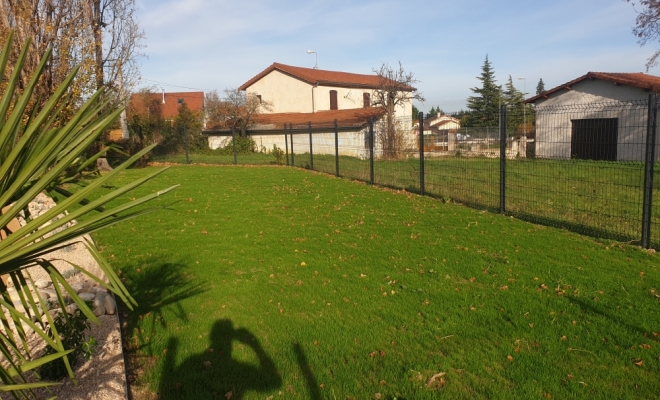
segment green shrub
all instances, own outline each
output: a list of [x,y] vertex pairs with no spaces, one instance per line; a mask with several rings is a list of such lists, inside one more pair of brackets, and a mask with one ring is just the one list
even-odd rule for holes
[[284,164],[285,160],[285,154],[284,150],[283,150],[276,145],[274,143],[273,147],[272,152],[271,152],[275,158],[276,164],[280,165]]
[[[83,355],[86,359],[91,359],[93,352],[93,348],[97,343],[94,337],[85,342],[85,331],[90,328],[90,322],[86,315],[81,312],[80,309],[76,309],[73,314],[67,317],[63,314],[65,311],[57,315],[53,321],[55,329],[61,340],[65,350],[74,350],[69,355],[69,360],[71,367],[75,366],[79,355]],[[59,380],[68,374],[68,372],[63,358],[59,358],[40,367],[39,371],[42,379],[55,380]],[[57,353],[57,350],[49,346],[43,356],[46,356]],[[54,332],[51,326],[47,330],[48,335],[54,339]]]

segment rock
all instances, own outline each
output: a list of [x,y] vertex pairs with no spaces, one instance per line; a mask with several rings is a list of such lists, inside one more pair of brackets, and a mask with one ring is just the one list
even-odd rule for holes
[[42,289],[37,291],[46,294],[46,299],[51,299],[56,300],[57,298],[57,292],[53,289]]
[[96,294],[95,290],[91,287],[82,287],[78,292],[78,294],[85,293],[89,293]]
[[106,311],[105,307],[104,305],[100,305],[102,306],[95,307],[93,313],[97,316],[101,316],[105,315]]
[[105,315],[106,311],[105,302],[105,298],[108,297],[101,294],[97,294],[94,300],[93,306],[94,308],[94,313],[96,316],[100,316]]
[[44,289],[50,286],[51,282],[46,280],[40,279],[35,282],[35,286],[39,289]]
[[15,219],[10,220],[5,227],[8,230],[12,233],[13,233],[17,232],[20,228],[21,226],[18,220],[19,219],[13,218]]
[[99,295],[99,294],[102,295],[107,296],[108,294],[108,290],[104,288],[100,287],[97,287],[96,290],[96,294]]
[[[49,293],[52,291],[44,290],[38,290],[36,293],[42,301],[43,303],[47,303],[50,298],[56,298],[53,294]],[[40,303],[39,298],[34,298],[35,302],[39,305]]]
[[81,293],[79,292],[83,289],[83,285],[79,283],[74,283],[70,285],[73,290],[77,292],[75,293]]
[[74,303],[67,305],[65,309],[68,314],[72,314],[79,308],[77,304]]
[[114,315],[116,311],[116,302],[114,298],[110,295],[107,295],[104,302],[106,313],[110,315]]
[[92,293],[84,292],[83,293],[79,293],[79,297],[84,301],[91,301],[95,299],[96,295]]

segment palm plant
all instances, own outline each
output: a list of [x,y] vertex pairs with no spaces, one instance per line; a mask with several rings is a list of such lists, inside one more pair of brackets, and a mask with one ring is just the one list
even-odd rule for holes
[[[29,380],[26,373],[61,357],[71,378],[75,379],[67,355],[71,350],[65,349],[48,312],[43,313],[46,321],[41,320],[39,309],[48,310],[41,296],[31,293],[34,283],[25,268],[39,265],[49,274],[57,294],[57,300],[63,310],[65,295],[69,297],[91,321],[98,323],[98,319],[51,263],[43,258],[47,253],[66,246],[76,239],[84,242],[102,269],[108,282],[77,265],[70,264],[116,295],[131,309],[135,302],[111,267],[88,240],[80,239],[84,235],[107,226],[151,211],[156,208],[137,207],[175,188],[175,186],[123,204],[109,207],[108,203],[163,172],[166,168],[150,173],[136,181],[98,196],[99,189],[154,147],[146,148],[109,173],[101,175],[89,168],[104,154],[104,150],[91,157],[83,157],[84,153],[106,128],[117,119],[121,111],[115,96],[97,91],[68,120],[61,120],[62,110],[69,101],[71,84],[77,72],[75,67],[47,101],[39,102],[32,98],[33,91],[47,63],[51,50],[47,51],[27,86],[19,89],[17,85],[30,43],[28,39],[15,64],[0,100],[0,208],[3,212],[0,216],[0,274],[8,274],[18,294],[24,313],[11,301],[6,284],[0,280],[0,351],[4,357],[0,357],[0,392],[8,392],[15,398],[36,398],[33,389],[55,384]],[[56,191],[65,199],[41,216],[30,215],[28,204],[41,192]],[[56,352],[38,359],[32,354],[24,326],[34,330]],[[13,36],[11,32],[0,56],[0,77],[5,76]],[[20,217],[26,221],[18,230],[15,222]],[[72,193],[67,188],[76,183],[80,184]],[[47,325],[53,333],[47,334]]]

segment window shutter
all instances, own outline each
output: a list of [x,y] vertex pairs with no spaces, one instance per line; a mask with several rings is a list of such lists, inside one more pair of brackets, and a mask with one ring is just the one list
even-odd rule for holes
[[330,110],[338,110],[337,93],[337,91],[335,90],[330,90]]
[[363,106],[364,108],[368,108],[371,107],[370,97],[370,93],[365,92],[364,94],[363,92]]

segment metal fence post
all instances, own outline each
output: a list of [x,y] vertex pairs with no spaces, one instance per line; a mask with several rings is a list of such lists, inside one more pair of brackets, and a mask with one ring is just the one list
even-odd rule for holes
[[185,123],[183,125],[184,142],[185,146],[186,160],[186,164],[189,164],[189,151],[188,142],[187,127]]
[[291,151],[291,165],[294,166],[295,166],[294,159],[294,149],[293,130],[292,123],[290,123],[289,126],[290,133]]
[[643,205],[642,226],[642,235],[641,242],[643,248],[650,248],[651,229],[653,186],[655,154],[658,100],[656,94],[649,94],[648,105],[647,130],[646,141],[645,167]]
[[506,147],[507,141],[506,118],[506,106],[501,104],[500,109],[500,213],[503,214],[506,212]]
[[339,157],[338,136],[338,123],[336,118],[334,121],[335,147],[335,156],[336,176],[339,177]]
[[237,156],[236,141],[235,128],[233,125],[231,130],[232,134],[233,151],[234,163],[235,164],[237,164]]
[[371,117],[369,120],[369,136],[370,158],[370,184],[373,185],[374,183],[374,137],[373,124],[373,120]]
[[289,164],[289,157],[288,142],[287,127],[285,123],[284,125],[284,129],[285,145],[286,163],[287,167]]
[[309,141],[310,161],[310,169],[313,170],[314,170],[313,159],[313,148],[312,141],[313,143],[312,136],[312,124],[310,120],[309,125]]
[[423,112],[419,112],[418,116],[419,120],[419,133],[420,139],[419,137],[420,154],[419,152],[420,158],[420,195],[424,196],[425,192],[425,183],[424,152],[424,123]]

